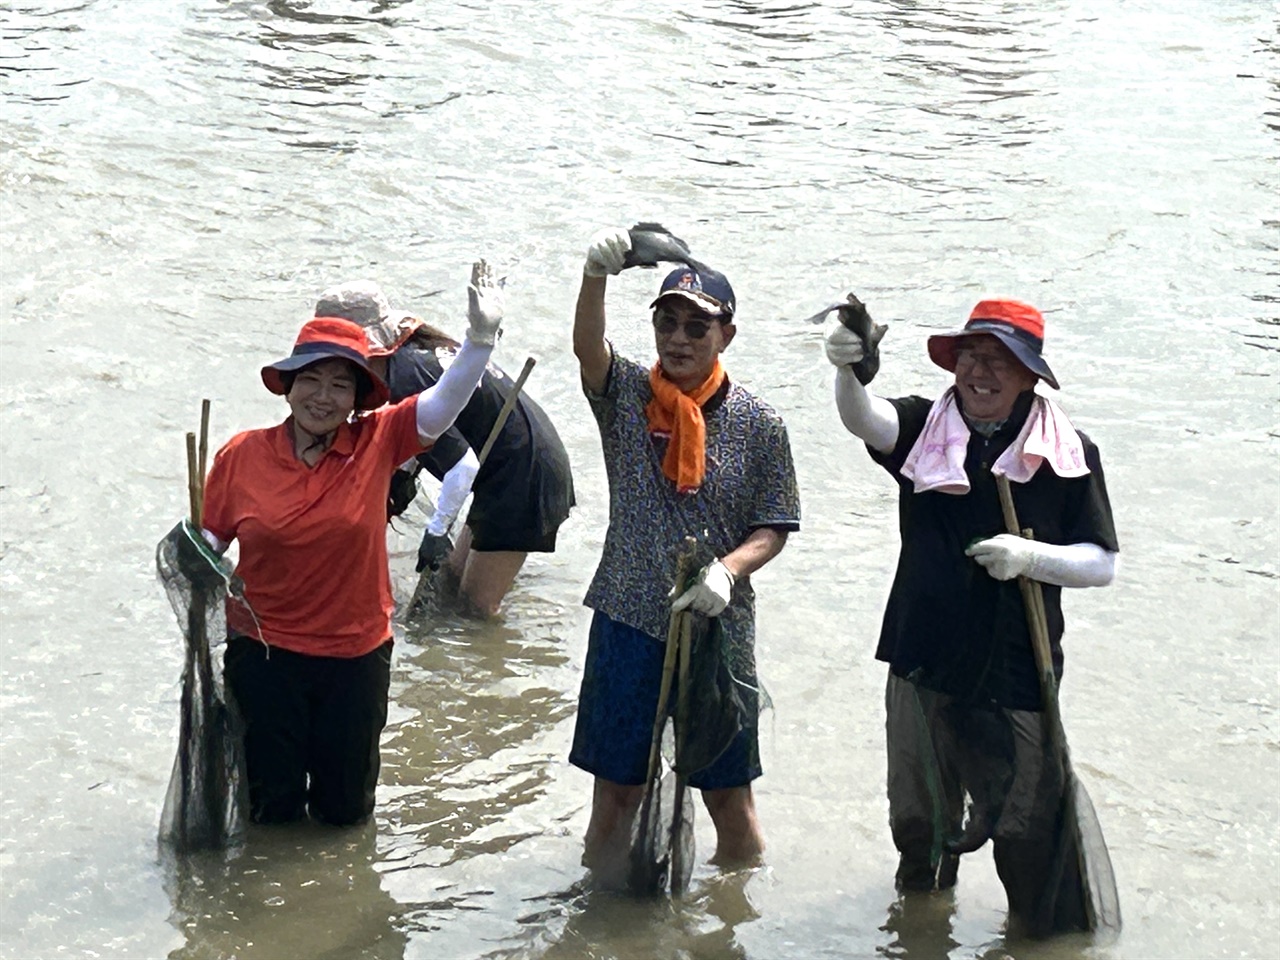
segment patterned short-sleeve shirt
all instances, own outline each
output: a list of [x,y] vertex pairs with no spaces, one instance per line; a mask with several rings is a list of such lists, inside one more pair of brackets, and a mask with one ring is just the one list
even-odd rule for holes
[[[587,606],[659,639],[666,636],[670,612],[670,595],[681,545],[687,535],[698,540],[696,563],[701,566],[736,549],[757,527],[799,530],[800,508],[798,488],[785,423],[771,407],[731,381],[722,401],[706,414],[706,478],[699,491],[681,495],[661,470],[667,440],[650,434],[645,409],[652,396],[647,368],[615,354],[603,394],[586,393],[600,430],[610,496],[609,524],[601,559],[584,601]],[[754,637],[754,594],[748,577],[738,580],[729,606],[720,618],[731,648],[750,650]]]

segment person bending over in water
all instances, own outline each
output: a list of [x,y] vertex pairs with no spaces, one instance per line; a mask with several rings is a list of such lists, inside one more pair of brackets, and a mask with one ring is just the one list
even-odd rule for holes
[[[477,461],[503,406],[514,389],[514,381],[491,363],[454,425],[394,478],[388,507],[391,516],[404,510],[416,493],[416,473],[423,467],[442,484],[435,508],[424,529],[416,570],[448,568],[466,605],[483,616],[495,615],[529,553],[555,551],[557,534],[575,502],[569,457],[547,413],[522,390],[482,465]],[[442,331],[408,314],[393,312],[379,285],[366,279],[344,282],[321,294],[315,314],[345,317],[363,326],[370,343],[370,367],[386,379],[393,402],[436,384],[457,355],[459,344]],[[469,493],[474,497],[456,546],[450,542],[449,532]]]
[[[799,529],[800,505],[789,441],[782,419],[767,405],[727,377],[720,356],[735,337],[736,302],[730,283],[717,271],[681,266],[667,276],[651,306],[657,361],[650,368],[617,354],[605,336],[606,277],[621,272],[630,243],[627,231],[609,230],[595,236],[588,250],[576,308],[573,342],[586,395],[599,427],[610,494],[610,515],[602,555],[584,602],[594,609],[570,762],[596,777],[583,863],[600,869],[615,862],[616,840],[643,797],[664,656],[664,640],[673,606],[670,594],[684,538],[696,537],[703,566],[694,584],[674,605],[720,620],[734,673],[747,690],[756,686],[754,655],[754,594],[749,577],[781,551],[790,532]],[[700,790],[717,832],[716,862],[726,866],[758,861],[765,845],[753,802],[752,781],[760,776],[758,709],[748,709],[744,727],[717,762],[688,778]]]

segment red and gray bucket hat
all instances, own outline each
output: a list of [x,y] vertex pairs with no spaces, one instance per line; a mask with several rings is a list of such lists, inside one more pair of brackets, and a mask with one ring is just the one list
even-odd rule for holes
[[1044,318],[1036,308],[1018,301],[1006,299],[982,300],[974,307],[964,328],[958,331],[930,336],[927,341],[928,353],[934,364],[954,373],[959,345],[962,338],[983,334],[994,336],[1009,349],[1026,368],[1057,390],[1060,386],[1042,354],[1044,339]]
[[356,409],[373,410],[389,401],[389,390],[383,380],[370,368],[368,342],[363,327],[347,319],[332,317],[320,317],[305,322],[299,333],[290,356],[261,368],[261,377],[268,390],[274,394],[285,395],[291,375],[313,364],[329,359],[343,359],[352,363],[368,377],[369,387],[359,393],[356,400]]

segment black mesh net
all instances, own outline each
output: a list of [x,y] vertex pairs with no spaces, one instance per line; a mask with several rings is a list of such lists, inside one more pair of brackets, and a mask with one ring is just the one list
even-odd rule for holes
[[[737,679],[730,666],[734,659],[719,618],[702,616],[687,610],[671,615],[660,702],[654,733],[655,746],[648,784],[632,828],[628,881],[632,893],[654,895],[668,891],[678,896],[688,888],[694,857],[693,804],[687,778],[713,765],[745,727],[757,723],[759,710],[766,699],[756,684]],[[673,596],[688,589],[697,573],[692,559],[697,544],[686,542]]]
[[660,895],[669,890],[677,894],[688,888],[694,860],[693,807],[691,791],[673,771],[668,770],[649,785],[632,829],[627,887],[630,893],[646,896]]
[[210,550],[199,533],[186,521],[176,526],[157,546],[157,570],[185,638],[185,659],[181,682],[179,742],[160,822],[159,839],[179,851],[223,848],[235,844],[242,836],[248,819],[247,785],[244,770],[241,726],[236,710],[223,685],[221,658],[212,656],[210,637],[225,638],[224,602],[228,594],[242,599],[242,589],[226,563]]
[[689,708],[682,729],[678,729],[674,766],[677,772],[687,777],[708,768],[721,756],[744,726],[755,722],[743,700],[751,689],[736,679],[730,669],[724,634],[719,619],[687,614],[690,622],[691,653],[686,676]]

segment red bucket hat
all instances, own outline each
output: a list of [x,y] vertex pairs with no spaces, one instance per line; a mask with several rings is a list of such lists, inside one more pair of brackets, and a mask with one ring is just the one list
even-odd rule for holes
[[357,392],[356,409],[373,410],[389,401],[389,391],[384,381],[371,370],[369,363],[369,348],[364,329],[353,321],[332,317],[318,317],[303,324],[290,356],[262,368],[261,374],[264,384],[270,392],[279,395],[287,394],[285,374],[295,373],[313,364],[328,359],[344,359],[355,365],[367,376],[368,384]]
[[1059,385],[1054,375],[1042,356],[1044,337],[1044,318],[1036,308],[1016,300],[999,299],[981,301],[973,309],[963,330],[930,336],[927,341],[928,353],[934,364],[954,373],[960,340],[964,337],[988,333],[1000,340],[1026,368],[1057,390]]

